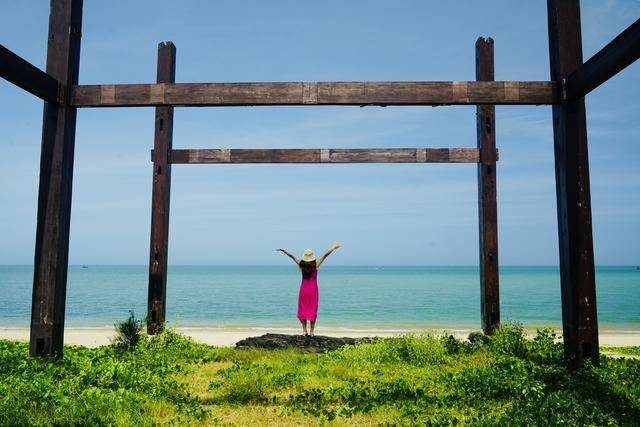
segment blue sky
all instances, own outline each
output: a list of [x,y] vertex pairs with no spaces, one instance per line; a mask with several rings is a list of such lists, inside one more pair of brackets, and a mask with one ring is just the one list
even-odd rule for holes
[[[157,42],[171,40],[177,45],[177,82],[254,81],[474,80],[474,43],[478,36],[494,37],[496,80],[549,80],[546,8],[545,1],[432,2],[420,1],[335,1],[313,2],[287,1],[85,1],[80,78],[81,84],[155,82]],[[310,246],[319,253],[336,240],[345,246],[331,261],[336,264],[472,265],[478,260],[476,165],[427,165],[175,165],[173,169],[169,262],[173,264],[281,264],[287,261],[273,250],[280,245],[299,253]],[[474,147],[475,143],[475,107],[239,107],[175,109],[174,148],[399,147]],[[70,253],[71,264],[146,264],[148,255],[152,172],[149,152],[153,143],[153,108],[83,109],[78,112]],[[587,96],[587,105],[596,264],[640,264],[640,64],[635,64]],[[556,265],[558,260],[551,107],[501,106],[497,108],[499,246],[501,265]],[[0,264],[31,264],[34,250],[42,102],[6,82],[0,80],[0,237]],[[0,17],[0,43],[42,68],[45,61],[49,1],[7,2]],[[640,16],[640,0],[582,0],[584,55],[589,57]]]

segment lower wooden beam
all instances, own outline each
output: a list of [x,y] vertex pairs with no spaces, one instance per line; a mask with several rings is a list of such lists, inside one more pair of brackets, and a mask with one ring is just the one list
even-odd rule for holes
[[185,106],[249,106],[272,105],[441,105],[508,104],[535,105],[560,103],[559,84],[549,81],[505,81],[501,82],[453,81],[436,82],[291,82],[247,83],[185,83],[82,85],[72,87],[71,106],[83,107],[152,106],[162,105]]
[[[375,149],[175,149],[170,151],[169,161],[173,164],[240,163],[478,163],[480,159],[480,150],[476,148],[379,148]],[[152,159],[156,159],[155,149],[152,153]],[[497,159],[497,149],[494,155]]]

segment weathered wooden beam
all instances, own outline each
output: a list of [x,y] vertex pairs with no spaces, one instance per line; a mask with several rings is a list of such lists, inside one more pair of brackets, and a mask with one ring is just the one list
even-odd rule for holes
[[0,44],[0,77],[1,77],[36,96],[48,102],[55,103],[62,101],[63,91],[61,83],[57,80],[14,53]]
[[575,100],[581,98],[634,62],[640,57],[640,19],[638,19],[602,49],[594,55],[586,62],[580,66],[567,77],[566,82],[566,94],[564,94],[567,100]]
[[[499,278],[498,255],[497,198],[495,122],[495,107],[491,105],[476,106],[477,136],[477,145],[480,151],[480,161],[478,165],[478,196],[479,218],[479,249],[481,304],[481,320],[483,332],[491,335],[500,324]],[[491,38],[479,38],[476,43],[476,79],[480,81],[492,81],[494,77],[494,44]]]
[[[476,148],[378,148],[374,149],[175,149],[170,151],[169,160],[172,164],[241,163],[476,163],[480,161],[480,150]],[[152,150],[152,159],[156,159],[156,151]],[[493,157],[498,156],[497,149]]]
[[541,81],[479,82],[444,82],[323,82],[305,83],[301,82],[279,83],[207,83],[84,85],[72,87],[71,106],[82,107],[150,106],[157,105],[190,106],[248,106],[271,105],[445,105],[502,104],[556,104],[561,100],[556,82]]
[[[584,97],[576,100],[553,106],[553,116],[559,245],[564,347],[565,356],[572,365],[579,366],[583,360],[590,358],[595,364],[599,363],[599,349],[595,281],[590,189],[586,117]],[[581,66],[583,61],[582,50],[579,0],[548,0],[549,47],[550,53],[551,78],[560,82]]]
[[[39,187],[31,321],[30,354],[34,356],[62,355],[63,346],[67,271],[75,136],[76,108],[57,103],[46,102],[44,108]],[[78,83],[82,13],[82,0],[52,0],[49,21],[49,31],[46,70],[47,74],[68,86]]]
[[[166,293],[170,200],[171,174],[171,164],[169,160],[169,153],[172,148],[173,124],[173,106],[157,106],[155,116],[154,152],[153,177],[151,228],[148,297],[147,330],[149,334],[154,334],[164,328],[166,309]],[[172,42],[159,43],[158,50],[157,77],[158,83],[175,82],[175,67],[176,49]]]

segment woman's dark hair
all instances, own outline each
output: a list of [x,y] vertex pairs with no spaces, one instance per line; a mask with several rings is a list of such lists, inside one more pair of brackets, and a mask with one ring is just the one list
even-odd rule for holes
[[316,261],[299,261],[299,266],[301,270],[303,278],[306,279],[310,278],[312,276],[316,269]]

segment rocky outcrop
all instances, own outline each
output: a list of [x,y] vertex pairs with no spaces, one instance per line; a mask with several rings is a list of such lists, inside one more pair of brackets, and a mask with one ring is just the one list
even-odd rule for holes
[[312,336],[277,334],[269,333],[261,336],[246,338],[236,343],[236,348],[257,348],[276,349],[297,348],[312,352],[323,352],[335,350],[345,345],[355,345],[360,339],[346,337]]

